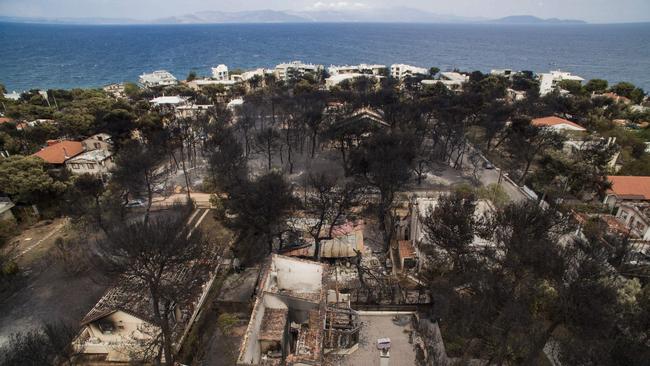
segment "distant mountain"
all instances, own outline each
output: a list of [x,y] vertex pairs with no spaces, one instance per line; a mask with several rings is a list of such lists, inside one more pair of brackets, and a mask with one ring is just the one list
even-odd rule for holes
[[85,24],[106,25],[121,24],[141,24],[143,21],[126,18],[113,18],[91,17],[78,18],[64,17],[58,18],[36,17],[22,17],[0,16],[0,22],[27,23],[50,24],[74,24],[78,25]]
[[343,22],[418,23],[454,23],[513,24],[585,24],[581,20],[544,19],[528,15],[511,16],[493,20],[485,18],[475,18],[433,13],[423,10],[405,7],[396,7],[394,8],[365,8],[353,10],[330,10],[288,11],[262,10],[233,12],[215,11],[205,11],[151,20],[138,20],[123,18],[67,18],[23,17],[0,16],[0,22],[40,23],[59,24],[208,24],[231,23],[278,23]]
[[510,16],[494,20],[489,23],[510,24],[586,24],[586,22],[581,20],[567,20],[555,18],[544,19],[530,15],[520,15],[516,16]]
[[340,11],[330,10],[290,12],[313,22],[385,22],[408,23],[460,23],[481,21],[485,21],[485,18],[475,18],[463,17],[452,15],[445,15],[437,14],[417,9],[405,7],[398,7],[394,8],[375,8],[359,9],[352,11]]
[[308,19],[281,11],[267,10],[259,10],[255,11],[228,12],[218,11],[205,11],[179,16],[156,19],[151,23],[162,24],[199,24],[222,23],[280,23],[303,22],[308,22]]

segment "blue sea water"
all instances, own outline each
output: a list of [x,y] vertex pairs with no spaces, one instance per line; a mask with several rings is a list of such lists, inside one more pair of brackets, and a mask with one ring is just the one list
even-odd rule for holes
[[421,24],[256,24],[97,26],[20,24],[0,23],[0,81],[10,90],[20,91],[32,88],[54,88],[97,87],[113,82],[137,80],[139,74],[159,69],[168,70],[183,79],[191,69],[208,76],[211,67],[224,62],[231,68],[271,67],[280,62],[300,60],[323,64],[384,63],[406,63],[429,67],[436,66],[443,70],[452,69],[488,71],[493,68],[508,68],[541,72],[560,68],[588,78],[604,78],[611,82],[630,81],[650,91],[650,24],[588,25],[557,25],[551,26],[513,25]]

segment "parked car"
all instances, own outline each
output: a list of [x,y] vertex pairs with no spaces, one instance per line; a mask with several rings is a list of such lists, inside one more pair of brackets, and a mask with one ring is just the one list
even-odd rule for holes
[[124,206],[127,208],[135,208],[144,207],[145,205],[145,204],[144,200],[140,199],[133,199],[135,200],[128,201],[126,205]]
[[489,161],[485,161],[483,164],[483,168],[486,169],[490,170],[495,169],[495,166],[491,163]]

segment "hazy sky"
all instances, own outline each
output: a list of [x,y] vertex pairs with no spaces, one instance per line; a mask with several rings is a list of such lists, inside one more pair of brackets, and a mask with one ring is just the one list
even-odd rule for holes
[[13,16],[80,17],[112,17],[146,19],[185,14],[205,10],[219,10],[230,11],[264,9],[287,10],[334,9],[356,9],[372,7],[386,8],[396,6],[418,8],[440,14],[450,14],[464,16],[493,18],[510,15],[530,14],[542,17],[551,17],[581,19],[593,22],[623,22],[650,21],[650,0],[353,0],[347,1],[305,0],[142,0],[0,0],[0,15]]

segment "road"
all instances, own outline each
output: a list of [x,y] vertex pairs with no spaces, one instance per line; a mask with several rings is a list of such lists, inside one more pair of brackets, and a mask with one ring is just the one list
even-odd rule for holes
[[[519,187],[506,177],[507,172],[503,172],[500,180],[501,169],[497,167],[493,169],[485,169],[483,166],[483,162],[488,162],[488,160],[479,152],[481,159],[481,167],[479,168],[477,173],[482,185],[487,186],[493,184],[499,184],[504,191],[513,202],[520,202],[529,199],[522,191]],[[465,153],[463,160],[463,167],[471,169],[472,165],[469,159],[471,153]],[[469,149],[471,151],[476,148],[470,146]]]

